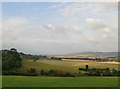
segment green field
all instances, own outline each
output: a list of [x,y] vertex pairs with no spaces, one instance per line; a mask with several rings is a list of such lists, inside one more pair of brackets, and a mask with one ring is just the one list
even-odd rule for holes
[[3,76],[3,87],[117,87],[118,85],[118,77],[43,77],[35,76],[37,77],[33,76],[35,77],[31,76]]

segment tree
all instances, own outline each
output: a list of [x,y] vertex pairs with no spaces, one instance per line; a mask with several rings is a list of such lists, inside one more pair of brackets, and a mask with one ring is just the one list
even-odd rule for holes
[[17,49],[13,48],[11,48],[11,51],[17,52]]
[[118,75],[118,71],[114,69],[112,69],[112,75],[116,75],[114,76]]
[[44,75],[44,70],[41,70],[41,75]]
[[90,69],[89,68],[89,67],[90,66],[86,65],[86,70]]
[[19,55],[19,54],[15,48],[13,50],[13,48],[10,50],[2,50],[2,68],[3,72],[6,71],[10,71],[21,67],[21,62],[22,60],[20,56]]

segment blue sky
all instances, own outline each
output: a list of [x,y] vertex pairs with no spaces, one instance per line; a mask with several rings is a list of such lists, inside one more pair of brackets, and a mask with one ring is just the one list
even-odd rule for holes
[[117,43],[118,37],[118,27],[117,23],[118,15],[117,17],[118,12],[117,3],[109,2],[101,2],[92,3],[94,2],[89,3],[81,2],[77,3],[63,2],[25,2],[10,2],[4,2],[2,6],[3,22],[3,48],[8,48],[15,47],[20,51],[22,51],[27,53],[40,54],[61,54],[88,51],[117,51],[118,47],[118,41]]

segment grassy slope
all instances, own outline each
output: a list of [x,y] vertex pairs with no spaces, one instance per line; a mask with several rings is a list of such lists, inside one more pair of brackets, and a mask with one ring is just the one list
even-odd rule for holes
[[72,77],[38,77],[22,76],[3,76],[3,87],[117,87],[118,85],[118,78],[116,77],[74,77],[76,78]]
[[78,68],[82,67],[83,68],[86,66],[84,65],[89,65],[89,67],[94,68],[112,68],[110,69],[114,68],[117,69],[118,67],[118,65],[116,64],[108,64],[102,63],[91,61],[66,61],[52,60],[40,60],[35,62],[28,60],[24,60],[23,62],[22,69],[26,70],[27,69],[34,68],[38,70],[45,69],[43,70],[48,70],[52,69],[62,71],[71,72],[78,73],[78,71],[79,73]]

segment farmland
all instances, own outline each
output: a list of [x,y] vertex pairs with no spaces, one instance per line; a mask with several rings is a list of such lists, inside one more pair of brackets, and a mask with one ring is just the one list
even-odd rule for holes
[[84,65],[89,65],[90,68],[107,68],[114,69],[112,68],[117,69],[118,69],[118,64],[114,63],[106,63],[108,62],[104,63],[102,62],[88,61],[76,61],[62,60],[39,60],[35,62],[34,62],[31,60],[23,60],[22,63],[22,68],[20,69],[24,70],[32,68],[35,68],[37,70],[42,70],[40,69],[48,70],[52,69],[61,71],[72,72],[78,73],[78,68],[83,68],[86,66]]

